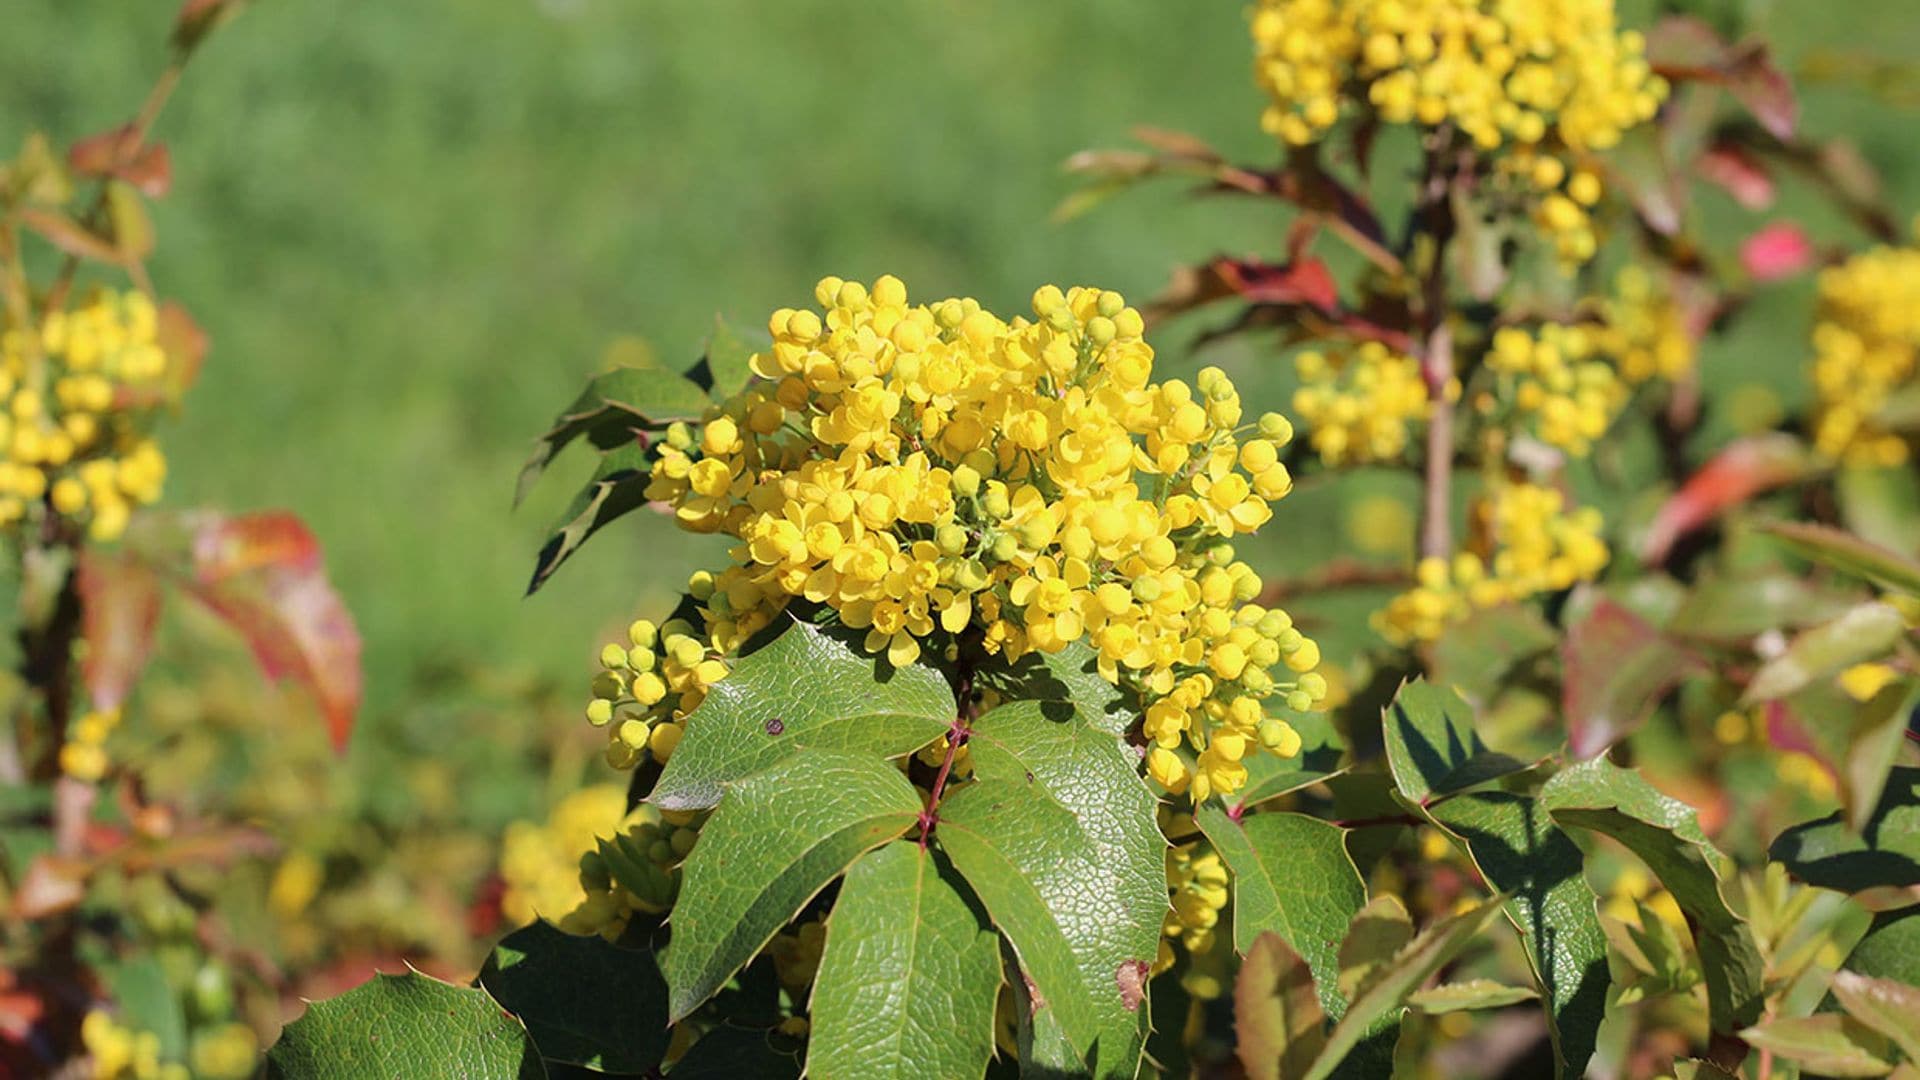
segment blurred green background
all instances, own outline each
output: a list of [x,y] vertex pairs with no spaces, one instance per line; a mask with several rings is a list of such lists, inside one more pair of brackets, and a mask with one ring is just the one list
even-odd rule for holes
[[[582,694],[598,640],[641,610],[659,614],[691,565],[689,548],[658,522],[630,518],[588,546],[540,595],[521,598],[534,553],[585,461],[566,457],[528,505],[509,513],[514,476],[532,441],[619,336],[634,335],[675,365],[694,360],[717,312],[752,326],[774,307],[807,299],[818,276],[900,274],[919,297],[963,293],[1014,311],[1040,282],[1094,282],[1146,297],[1182,259],[1278,251],[1285,223],[1267,207],[1189,199],[1172,183],[1128,194],[1069,224],[1050,224],[1049,211],[1073,186],[1058,165],[1078,148],[1122,145],[1135,123],[1189,130],[1242,160],[1274,154],[1257,126],[1242,3],[926,0],[917,3],[708,0],[262,0],[212,41],[159,127],[173,154],[176,192],[157,208],[156,286],[194,311],[215,342],[202,382],[162,438],[173,460],[169,504],[296,509],[315,527],[367,640],[368,698],[355,754],[367,765],[400,740],[457,750],[458,725],[430,703],[462,682],[504,673]],[[171,0],[12,0],[0,29],[0,143],[13,145],[33,126],[66,141],[121,122],[158,68]],[[1835,79],[1802,87],[1808,129],[1850,131],[1887,176],[1903,213],[1920,204],[1911,138],[1915,89],[1871,67],[1920,56],[1912,0],[1746,3],[1793,69],[1823,57]],[[1762,315],[1706,358],[1711,380],[1765,382],[1792,396],[1812,289],[1805,279],[1768,292]],[[1265,543],[1276,552],[1332,552],[1346,543],[1311,496],[1282,504]],[[1287,377],[1274,352],[1242,347],[1224,356],[1255,408],[1285,408]],[[1794,198],[1758,218],[1713,208],[1729,236],[1804,211]],[[1158,341],[1170,369],[1192,368],[1187,327]],[[1813,216],[1822,239],[1860,242],[1831,216]]]

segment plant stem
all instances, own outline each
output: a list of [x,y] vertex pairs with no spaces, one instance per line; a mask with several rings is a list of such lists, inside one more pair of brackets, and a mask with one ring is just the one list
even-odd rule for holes
[[1429,558],[1447,558],[1452,550],[1451,521],[1451,478],[1453,458],[1453,428],[1455,405],[1447,392],[1455,374],[1451,328],[1444,318],[1430,335],[1421,359],[1422,373],[1427,386],[1430,402],[1423,490],[1424,499],[1420,555]]
[[958,753],[972,733],[970,727],[974,709],[972,698],[973,668],[968,665],[962,667],[957,692],[958,708],[947,735],[947,745],[942,762],[930,791],[929,798],[919,817],[920,832],[919,845],[924,851],[938,822],[937,807],[943,795]]
[[64,744],[74,705],[73,649],[80,635],[82,614],[76,564],[78,548],[69,538],[57,537],[40,549],[49,559],[65,562],[54,571],[59,577],[49,608],[34,613],[30,598],[18,634],[21,656],[18,672],[32,694],[20,719],[22,736],[33,727],[30,711],[36,700],[42,707],[43,737],[37,740],[30,758],[29,777],[45,782],[59,776],[59,753]]

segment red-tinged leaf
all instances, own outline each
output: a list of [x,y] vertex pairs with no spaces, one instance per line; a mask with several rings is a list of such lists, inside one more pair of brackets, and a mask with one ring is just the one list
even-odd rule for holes
[[1728,44],[1703,20],[1688,16],[1671,16],[1661,20],[1648,36],[1648,57],[1655,70],[1672,81],[1697,81],[1726,88],[1770,134],[1783,141],[1793,137],[1799,110],[1790,80],[1774,63],[1764,43],[1756,40]]
[[246,0],[186,0],[176,18],[172,39],[173,47],[180,52],[188,52],[195,48],[221,24],[238,13]]
[[1802,441],[1782,433],[1768,433],[1741,438],[1728,445],[1697,471],[1661,506],[1640,544],[1641,556],[1650,563],[1662,562],[1678,540],[1713,521],[1728,509],[1742,504],[1760,494],[1811,476],[1819,466]]
[[1612,186],[1623,192],[1638,216],[1648,229],[1663,236],[1674,236],[1680,231],[1686,208],[1686,189],[1670,164],[1664,147],[1655,131],[1644,126],[1629,131],[1607,160]]
[[1641,726],[1657,702],[1685,674],[1701,666],[1697,657],[1613,600],[1601,596],[1586,617],[1571,627],[1563,647],[1563,704],[1573,755],[1582,759],[1597,756]]
[[93,870],[89,861],[48,854],[34,858],[12,896],[11,915],[17,919],[31,921],[72,909],[84,898],[87,881]]
[[144,195],[158,198],[168,193],[171,179],[170,157],[164,145],[156,143],[142,143],[137,128],[128,124],[84,139],[74,144],[68,151],[68,165],[76,174],[97,179],[118,178],[131,184]]
[[1215,162],[1222,160],[1220,154],[1201,139],[1188,133],[1145,125],[1132,128],[1131,133],[1135,139],[1164,154],[1200,161]]
[[89,644],[82,671],[91,705],[97,709],[115,709],[123,703],[151,657],[162,601],[160,580],[149,566],[124,551],[83,550],[78,566],[78,583],[81,597],[85,640]]
[[1325,263],[1311,256],[1303,256],[1287,264],[1277,266],[1253,260],[1217,259],[1213,265],[1215,271],[1232,291],[1256,303],[1305,304],[1328,313],[1334,312],[1338,305],[1337,286]]
[[1766,226],[1746,239],[1740,247],[1740,258],[1745,271],[1758,282],[1772,282],[1795,276],[1812,265],[1815,255],[1813,245],[1803,229],[1791,222],[1780,222]]
[[122,261],[120,252],[111,241],[93,232],[69,215],[58,211],[40,207],[24,207],[19,212],[20,221],[29,229],[39,235],[61,251],[74,257],[118,264]]
[[160,304],[157,314],[156,339],[168,359],[167,380],[169,391],[174,398],[179,398],[197,379],[210,345],[209,337],[182,305],[172,301],[165,301]]
[[1756,211],[1763,210],[1772,205],[1776,195],[1775,185],[1764,164],[1746,149],[1731,141],[1723,141],[1706,150],[1695,163],[1694,170],[1699,178],[1723,188],[1745,209]]
[[119,169],[116,174],[122,180],[130,184],[142,194],[150,198],[162,198],[169,192],[171,187],[171,167],[170,154],[164,144],[152,143],[142,148],[135,158]]

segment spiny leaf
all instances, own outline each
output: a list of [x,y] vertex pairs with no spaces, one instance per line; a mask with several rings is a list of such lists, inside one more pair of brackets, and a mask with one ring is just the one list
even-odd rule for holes
[[1397,788],[1410,800],[1422,804],[1526,768],[1525,763],[1487,747],[1475,729],[1473,709],[1456,693],[1416,679],[1403,685],[1383,714],[1386,757]]
[[819,891],[863,853],[905,833],[919,817],[920,797],[897,769],[878,757],[831,750],[817,750],[784,758],[728,787],[726,797],[703,827],[699,843],[683,865],[681,891],[671,919],[673,935],[662,965],[669,986],[670,1016],[678,1022],[712,995]]
[[727,678],[714,685],[687,722],[685,734],[654,787],[650,801],[671,810],[713,807],[720,799],[724,785],[806,750],[837,750],[880,758],[897,757],[927,745],[947,730],[958,709],[947,681],[931,667],[917,664],[898,669],[848,643],[841,634],[789,619],[787,627],[761,648],[737,660]]
[[1244,809],[1318,783],[1342,772],[1341,761],[1346,752],[1346,743],[1326,713],[1297,713],[1269,703],[1269,709],[1289,722],[1302,739],[1300,751],[1291,758],[1281,758],[1269,753],[1253,753],[1243,763],[1248,769],[1248,780],[1235,795],[1239,807]]
[[670,1074],[676,1080],[739,1080],[744,1077],[766,1080],[798,1080],[802,1072],[800,1054],[793,1041],[771,1031],[723,1023],[702,1036],[673,1067]]
[[1826,1077],[1883,1077],[1892,1070],[1883,1038],[1850,1017],[1833,1013],[1808,1017],[1782,1017],[1744,1030],[1739,1034],[1751,1046],[1797,1065],[1807,1072]]
[[1807,884],[1848,893],[1889,886],[1904,887],[1920,885],[1920,768],[1900,767],[1893,769],[1881,797],[1862,828],[1857,832],[1845,823],[1840,812],[1789,828],[1774,841],[1768,857],[1785,865],[1794,876]]
[[911,842],[897,842],[869,853],[850,868],[828,924],[826,943],[812,992],[807,1072],[811,1077],[980,1076],[993,1052],[994,1009],[1001,978],[999,937],[960,889],[957,878],[936,854]]
[[1138,699],[1102,676],[1097,669],[1098,654],[1081,640],[1055,653],[1031,652],[1013,664],[996,663],[983,666],[977,673],[976,682],[1000,693],[1003,699],[1067,702],[1082,714],[1087,723],[1118,736],[1139,717]]
[[1920,987],[1885,979],[1877,979],[1847,971],[1835,973],[1831,986],[1834,996],[1851,1017],[1894,1042],[1909,1061],[1920,1062]]
[[535,567],[527,588],[528,596],[537,591],[568,558],[602,527],[632,511],[646,505],[645,491],[649,484],[654,456],[648,447],[634,442],[613,449],[604,454],[593,476],[575,497],[537,555]]
[[1325,1011],[1337,1019],[1346,1006],[1337,987],[1340,969],[1339,943],[1350,921],[1365,902],[1365,887],[1344,846],[1345,831],[1308,815],[1292,813],[1252,813],[1237,821],[1210,801],[1195,808],[1195,819],[1234,874],[1234,943],[1244,953],[1262,933],[1276,933],[1310,965]]
[[551,461],[565,447],[584,435],[603,451],[634,441],[636,432],[664,430],[672,421],[697,419],[712,402],[698,385],[678,374],[651,367],[629,367],[612,370],[593,379],[571,405],[561,412],[523,467],[516,486],[515,503],[520,502]]
[[338,997],[311,1003],[303,1016],[287,1026],[267,1056],[267,1075],[276,1080],[360,1080],[372,1076],[433,1080],[544,1080],[546,1072],[526,1030],[480,990],[456,987],[414,971],[402,976],[381,975]]
[[1458,983],[1444,984],[1410,994],[1408,1004],[1430,1014],[1498,1008],[1538,998],[1538,994],[1531,988],[1507,985],[1484,979],[1476,979]]
[[1156,824],[1155,801],[1137,774],[1137,758],[1113,736],[1088,725],[1078,712],[1057,702],[1014,702],[974,721],[971,748],[976,778],[939,806],[935,837],[1010,941],[1036,994],[1036,1009],[1046,1011],[1097,1076],[1133,1076],[1138,1066],[1149,1019],[1140,985],[1157,950],[1161,920],[1166,910],[1164,842]]
[[1325,1047],[1327,1019],[1316,996],[1315,982],[1305,962],[1275,932],[1261,933],[1247,950],[1234,987],[1236,1052],[1249,1080],[1281,1080],[1306,1073]]
[[643,1073],[659,1064],[668,1050],[667,991],[652,954],[618,947],[594,935],[576,936],[562,932],[542,920],[509,935],[496,946],[479,975],[481,986],[525,1024],[543,1059],[618,1073]]
[[1786,542],[1787,546],[1814,562],[1910,595],[1920,596],[1920,561],[1884,548],[1841,530],[1817,524],[1780,522],[1769,525],[1766,531]]
[[1391,969],[1374,978],[1353,1002],[1328,1037],[1326,1048],[1307,1076],[1307,1080],[1326,1080],[1346,1056],[1382,1020],[1404,1007],[1407,997],[1467,947],[1499,914],[1502,898],[1497,897],[1488,903],[1439,921],[1420,934],[1396,958]]

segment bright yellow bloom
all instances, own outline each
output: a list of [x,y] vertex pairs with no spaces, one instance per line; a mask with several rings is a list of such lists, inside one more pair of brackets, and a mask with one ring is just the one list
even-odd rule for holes
[[1867,251],[1821,273],[1812,373],[1817,400],[1813,431],[1816,448],[1828,456],[1851,464],[1892,466],[1904,463],[1910,454],[1909,444],[1880,414],[1897,392],[1914,384],[1920,350],[1920,249],[1883,247]]

